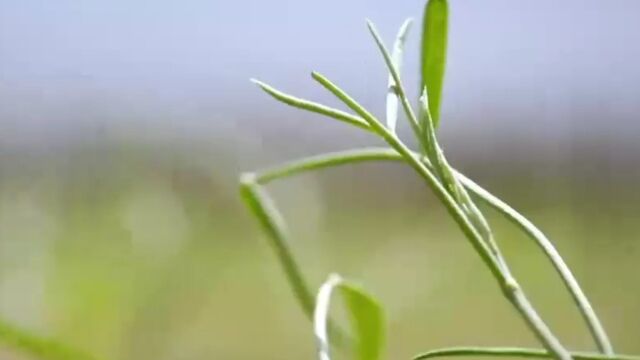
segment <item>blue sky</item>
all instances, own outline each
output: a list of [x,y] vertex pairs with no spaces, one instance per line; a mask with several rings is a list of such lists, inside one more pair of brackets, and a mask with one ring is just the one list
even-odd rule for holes
[[[255,76],[294,92],[316,96],[320,95],[307,76],[310,69],[321,70],[344,85],[367,104],[378,110],[386,79],[382,63],[366,31],[363,20],[366,16],[376,22],[388,42],[407,14],[419,20],[424,2],[417,0],[385,1],[288,1],[226,1],[216,0],[158,1],[0,0],[0,127],[6,134],[30,126],[37,128],[49,124],[88,122],[115,112],[121,119],[154,112],[202,121],[211,121],[209,114],[232,121],[252,107],[275,109],[258,98],[247,79]],[[594,0],[553,1],[549,0],[452,0],[452,10],[449,67],[446,81],[444,114],[453,117],[482,112],[539,112],[541,124],[559,124],[584,103],[624,122],[640,113],[639,20],[640,2],[629,0],[598,1]],[[410,69],[417,69],[417,30],[407,52],[407,84],[417,87]],[[494,126],[519,128],[525,125],[495,118]],[[635,126],[629,122],[622,129]]]

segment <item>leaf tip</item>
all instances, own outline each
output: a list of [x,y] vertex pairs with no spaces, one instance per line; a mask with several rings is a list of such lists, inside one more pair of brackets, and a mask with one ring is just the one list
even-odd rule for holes
[[421,94],[419,100],[422,105],[428,109],[428,91],[426,86],[424,86],[421,92]]
[[331,273],[328,277],[327,282],[330,283],[339,283],[343,281],[343,278],[337,273]]
[[410,17],[406,19],[401,26],[400,34],[406,34],[411,27],[414,21],[414,19]]
[[241,187],[246,187],[254,185],[257,181],[257,177],[255,173],[253,172],[245,172],[240,174],[239,178],[239,182]]
[[258,85],[259,87],[263,88],[267,85],[265,83],[255,78],[251,78],[248,80],[254,84]]
[[311,77],[316,80],[320,80],[324,78],[324,76],[320,73],[317,71],[311,71]]

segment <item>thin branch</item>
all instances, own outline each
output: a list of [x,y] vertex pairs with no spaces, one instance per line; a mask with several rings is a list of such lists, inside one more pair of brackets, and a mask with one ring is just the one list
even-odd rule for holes
[[556,271],[570,294],[585,322],[596,344],[601,352],[610,356],[614,355],[613,349],[607,334],[592,306],[577,281],[575,277],[557,250],[543,232],[537,228],[534,224],[506,203],[484,189],[461,173],[457,172],[457,176],[466,187],[483,201],[501,214],[512,223],[518,227],[536,243],[550,261]]
[[275,180],[297,175],[305,172],[317,170],[328,167],[351,164],[359,162],[387,160],[396,161],[404,161],[404,158],[392,149],[386,148],[365,148],[327,153],[291,161],[269,168],[257,171],[256,173],[256,181],[261,184],[266,184]]
[[[414,357],[414,360],[422,360],[440,357],[464,357],[468,356],[477,357],[514,357],[543,359],[553,357],[550,353],[542,349],[519,348],[499,347],[492,348],[486,347],[454,347],[452,348],[446,348],[429,351]],[[640,356],[626,355],[618,354],[610,356],[596,353],[586,352],[570,352],[571,356],[576,360],[640,360]]]
[[323,76],[314,72],[312,77],[364,119],[375,132],[379,135],[406,160],[409,165],[423,178],[446,208],[481,258],[493,274],[505,296],[515,307],[528,325],[530,329],[542,344],[559,360],[570,360],[571,356],[540,317],[531,304],[521,288],[513,278],[506,267],[493,254],[459,205],[438,180],[433,171],[425,166],[421,158],[408,148],[396,135],[392,133],[364,108],[341,89]]
[[325,105],[314,102],[293,96],[276,89],[265,83],[255,79],[251,79],[251,81],[258,85],[260,88],[275,99],[288,105],[296,108],[330,117],[335,119],[366,130],[371,130],[364,120],[358,117],[340,110],[329,107]]
[[[551,263],[576,304],[579,311],[591,331],[594,338],[602,349],[611,348],[607,335],[597,315],[573,274],[551,242],[533,223],[503,201],[458,171],[455,171],[457,177],[467,189],[519,228],[538,245]],[[375,148],[368,148],[356,149],[330,153],[309,157],[285,163],[279,166],[259,171],[256,178],[259,183],[266,183],[278,179],[296,175],[301,173],[339,165],[370,161],[405,161],[403,157],[391,148]],[[427,158],[423,158],[423,161],[428,168],[432,167]]]
[[[267,192],[260,183],[256,174],[252,173],[243,173],[240,178],[240,192],[245,203],[259,221],[267,235],[269,241],[284,271],[287,281],[290,286],[299,305],[308,319],[313,321],[315,304],[314,293],[303,274],[289,245],[288,232],[285,221]],[[347,349],[350,345],[351,339],[336,323],[330,320],[328,326],[334,344],[341,349]]]
[[295,296],[305,314],[309,319],[313,319],[314,303],[314,296],[295,259],[293,254],[288,245],[288,236],[285,223],[280,213],[275,206],[271,198],[256,181],[255,175],[251,173],[246,173],[241,176],[240,185],[240,189],[242,197],[246,204],[255,216],[260,222],[269,239],[272,246],[284,271],[288,281],[292,288]]

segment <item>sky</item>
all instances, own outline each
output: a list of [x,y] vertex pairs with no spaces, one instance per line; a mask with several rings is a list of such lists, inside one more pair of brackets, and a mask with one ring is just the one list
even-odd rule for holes
[[[382,1],[361,0],[351,1],[256,1],[188,0],[184,1],[0,0],[0,142],[17,144],[58,138],[64,141],[96,127],[162,130],[206,134],[232,133],[258,122],[255,113],[291,114],[259,94],[248,80],[254,76],[293,93],[328,101],[332,100],[309,80],[309,71],[318,70],[333,78],[378,113],[382,113],[386,76],[382,61],[367,32],[363,19],[371,18],[389,43],[404,18],[411,15],[417,20],[406,53],[405,78],[409,88],[417,90],[417,73],[418,35],[423,0]],[[640,111],[640,42],[639,1],[630,0],[597,1],[593,0],[523,0],[452,0],[449,57],[443,108],[447,131],[452,133],[510,131],[525,135],[541,127],[554,127],[555,134],[608,131],[633,141],[640,132],[636,119]],[[284,119],[275,128],[303,126]],[[513,114],[523,114],[526,120],[515,119]]]

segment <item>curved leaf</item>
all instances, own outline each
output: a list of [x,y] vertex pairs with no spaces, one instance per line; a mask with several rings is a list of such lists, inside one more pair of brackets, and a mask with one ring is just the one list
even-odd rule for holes
[[332,294],[337,291],[341,295],[351,323],[355,343],[356,360],[376,360],[380,358],[384,342],[383,311],[378,302],[358,287],[344,280],[338,275],[332,274],[320,288],[318,292],[314,314],[314,331],[318,344],[318,354],[320,360],[330,360],[330,338],[328,328]]
[[260,223],[264,231],[267,235],[271,245],[276,254],[277,258],[285,273],[287,280],[291,287],[298,302],[306,315],[311,318],[314,305],[312,293],[290,248],[287,241],[288,237],[286,223],[268,193],[257,183],[255,174],[251,173],[243,173],[240,178],[240,194],[245,203],[254,216]]
[[423,25],[421,59],[421,69],[422,75],[421,86],[421,90],[426,86],[429,96],[429,106],[434,122],[435,127],[438,126],[440,118],[440,108],[446,61],[448,30],[448,0],[429,0],[426,6],[423,21]]
[[290,106],[329,117],[361,128],[369,131],[369,126],[363,119],[345,112],[317,103],[290,95],[278,90],[267,84],[257,79],[251,79],[251,81],[260,87],[264,91],[275,99]]
[[[388,86],[388,91],[386,103],[386,118],[387,126],[391,131],[395,132],[397,121],[399,104],[398,93],[396,89],[396,84],[393,75],[389,73]],[[395,40],[391,56],[393,64],[399,76],[401,71],[404,46],[408,33],[412,23],[412,19],[407,19],[402,25],[399,30]]]

